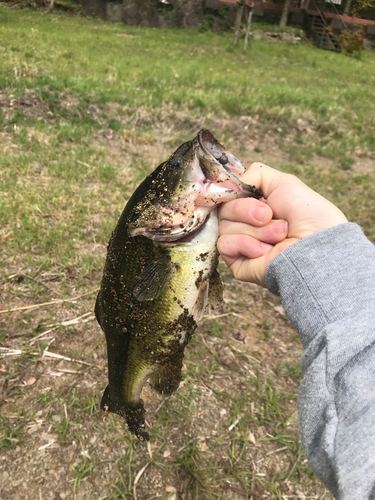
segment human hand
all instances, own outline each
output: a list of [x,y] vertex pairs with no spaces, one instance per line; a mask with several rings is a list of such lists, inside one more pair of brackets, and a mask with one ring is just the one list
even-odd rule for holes
[[281,172],[261,163],[253,163],[241,178],[245,183],[253,185],[261,189],[266,200],[262,201],[251,198],[244,198],[231,201],[223,204],[219,211],[219,237],[217,247],[225,262],[238,280],[249,281],[265,286],[265,276],[268,266],[277,255],[292,244],[309,235],[330,227],[347,222],[345,215],[333,204],[310,188],[295,176]]

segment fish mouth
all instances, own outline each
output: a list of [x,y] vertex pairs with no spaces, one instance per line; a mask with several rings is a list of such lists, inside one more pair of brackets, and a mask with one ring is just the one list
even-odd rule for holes
[[235,175],[236,178],[239,178],[245,171],[245,169],[239,160],[228,150],[221,144],[217,140],[211,133],[207,130],[202,129],[197,135],[197,139],[204,156],[208,156],[215,159],[219,164],[223,166],[227,173]]
[[195,201],[195,206],[209,206],[218,204],[235,198],[248,196],[252,197],[261,198],[263,193],[254,186],[250,186],[241,181],[240,176],[246,171],[241,163],[233,154],[217,141],[215,137],[207,130],[202,129],[198,134],[193,143],[195,152],[195,174],[201,185],[201,192],[197,197]]

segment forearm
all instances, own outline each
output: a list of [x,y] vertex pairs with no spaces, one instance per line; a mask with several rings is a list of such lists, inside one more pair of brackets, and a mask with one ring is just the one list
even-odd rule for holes
[[342,224],[310,236],[291,246],[274,259],[268,269],[266,278],[268,287],[272,292],[280,294],[286,312],[300,336],[305,351],[302,360],[304,379],[301,385],[299,403],[301,438],[310,463],[317,474],[337,498],[344,500],[359,500],[372,498],[375,493],[375,272],[375,248],[364,236],[359,227],[353,224]]

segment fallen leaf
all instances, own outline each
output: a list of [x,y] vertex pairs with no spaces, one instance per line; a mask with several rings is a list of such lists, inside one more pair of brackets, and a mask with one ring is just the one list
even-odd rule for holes
[[31,376],[28,380],[24,381],[24,385],[32,385],[36,382],[36,378],[32,377]]
[[256,441],[255,437],[251,431],[249,431],[248,435],[248,439],[255,445],[256,445]]
[[41,426],[40,424],[34,424],[30,426],[27,431],[29,433],[27,434],[32,434],[40,430]]

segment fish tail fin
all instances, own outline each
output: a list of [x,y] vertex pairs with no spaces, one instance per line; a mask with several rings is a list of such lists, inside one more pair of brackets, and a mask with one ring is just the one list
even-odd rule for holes
[[160,394],[167,396],[169,396],[175,392],[178,388],[181,381],[182,359],[183,358],[171,361],[164,364],[155,372],[151,376],[149,380],[153,389]]
[[145,412],[141,398],[137,406],[126,404],[120,405],[120,404],[112,402],[109,385],[108,384],[103,394],[100,406],[102,410],[118,414],[126,420],[130,432],[136,435],[140,439],[144,441],[149,441],[149,435],[147,431],[145,431]]
[[149,435],[145,428],[145,410],[143,404],[143,402],[140,398],[138,406],[134,407],[128,406],[125,409],[125,416],[129,431],[137,436],[141,440],[145,441],[149,441]]

